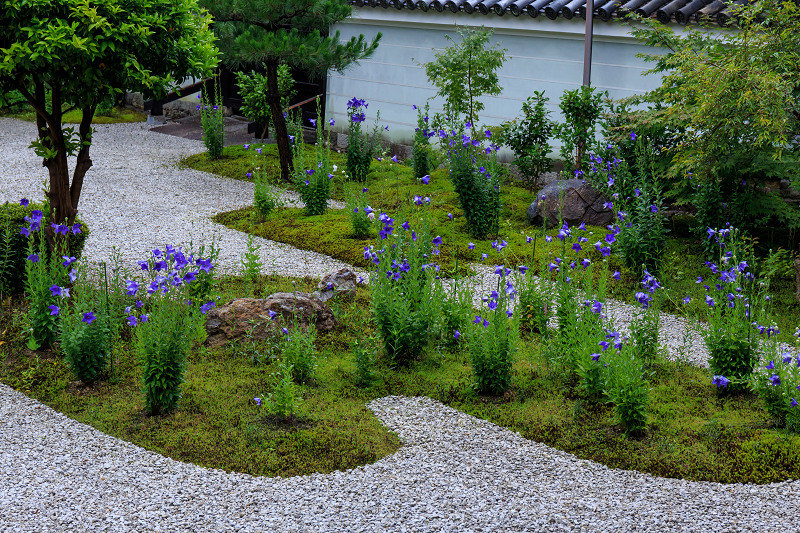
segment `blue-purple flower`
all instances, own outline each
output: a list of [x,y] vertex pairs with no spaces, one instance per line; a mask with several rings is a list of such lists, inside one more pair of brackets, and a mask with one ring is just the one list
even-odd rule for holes
[[725,388],[730,382],[731,381],[724,376],[719,375],[715,375],[712,379],[712,384],[716,385],[719,388]]
[[91,312],[87,312],[83,313],[83,316],[82,321],[88,324],[90,324],[97,319],[95,317],[93,312],[89,311]]

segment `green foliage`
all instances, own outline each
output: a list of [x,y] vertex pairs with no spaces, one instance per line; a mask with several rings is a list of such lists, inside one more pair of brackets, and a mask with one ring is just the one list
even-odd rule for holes
[[776,426],[785,427],[794,432],[800,432],[800,388],[800,351],[791,352],[791,351],[782,352],[777,349],[776,343],[772,342],[772,350],[768,358],[768,362],[758,368],[752,375],[750,384],[752,389],[757,393],[763,404]]
[[479,394],[490,395],[501,395],[510,390],[513,360],[517,345],[519,325],[517,319],[507,315],[510,303],[507,293],[505,276],[498,277],[497,291],[493,292],[489,300],[489,307],[482,310],[482,315],[475,317],[474,324],[470,324],[469,333],[469,348],[475,389]]
[[589,86],[582,86],[577,89],[564,91],[559,106],[564,117],[564,122],[555,126],[555,134],[561,141],[560,155],[567,168],[580,170],[584,170],[587,165],[588,154],[595,146],[595,130],[599,119],[604,110],[603,98],[608,96],[606,92],[598,92],[596,88]]
[[204,89],[202,96],[200,109],[201,113],[201,123],[203,131],[202,139],[205,146],[211,159],[221,159],[224,148],[224,111],[222,103],[221,87],[220,83],[214,83],[214,90],[213,95],[209,96]]
[[638,272],[643,268],[655,274],[659,272],[666,244],[666,230],[662,213],[663,199],[661,188],[663,180],[654,162],[654,152],[649,140],[640,139],[636,133],[630,132],[629,138],[635,144],[634,153],[636,174],[632,174],[629,162],[619,158],[620,150],[617,146],[609,144],[597,155],[590,155],[590,164],[585,176],[590,182],[608,198],[614,198],[612,204],[621,227],[616,239],[625,264],[631,271]]
[[450,155],[450,177],[468,225],[470,234],[478,238],[486,238],[498,231],[501,206],[500,199],[500,169],[494,152],[488,157],[468,143],[462,143],[462,138],[458,135],[456,140],[451,139]]
[[708,334],[705,340],[709,354],[709,364],[712,375],[726,376],[731,382],[727,387],[719,389],[720,393],[740,392],[746,390],[750,376],[759,359],[757,347],[752,336],[748,335],[742,338],[738,337],[734,332],[719,331],[713,334]]
[[[765,177],[778,176],[798,181],[797,166],[798,149],[797,136],[800,131],[797,94],[800,89],[800,8],[794,1],[756,3],[737,10],[737,31],[719,33],[695,30],[679,36],[669,27],[645,21],[633,30],[634,35],[649,45],[666,49],[666,54],[648,55],[644,58],[657,64],[651,71],[663,74],[661,87],[647,94],[646,101],[664,103],[664,119],[669,123],[683,123],[682,128],[675,131],[677,141],[673,154],[679,167],[692,173],[694,183],[710,184],[707,193],[719,186],[719,196],[706,195],[700,207],[711,212],[703,215],[709,223],[707,227],[718,227],[725,221],[744,228],[757,226],[760,218],[774,216],[783,224],[800,228],[800,218],[779,202],[770,202],[771,212],[751,203],[765,195],[759,187]],[[713,210],[724,209],[726,220],[714,220]]]
[[[636,359],[640,361],[646,366],[652,366],[657,359],[659,347],[659,336],[661,321],[661,306],[656,303],[651,303],[647,309],[637,312],[630,325],[630,332],[633,349]],[[660,296],[653,299],[658,301]]]
[[519,308],[518,308],[521,331],[545,335],[547,331],[547,326],[552,310],[552,303],[543,286],[535,280],[533,274],[529,274],[530,269],[524,277],[522,282],[519,287]]
[[[719,268],[721,272],[719,278],[713,281],[719,287],[719,291],[705,296],[705,300],[709,307],[708,328],[703,330],[704,339],[709,355],[709,365],[712,375],[725,377],[731,382],[728,386],[718,389],[720,393],[740,392],[747,389],[751,374],[758,361],[760,340],[754,328],[769,320],[767,305],[768,299],[766,292],[768,286],[747,271],[749,264],[754,263],[751,246],[741,231],[735,228],[724,228],[708,236],[715,239],[718,252],[718,263],[713,265],[712,272]],[[706,280],[710,286],[713,280]]]
[[417,124],[413,138],[412,151],[412,166],[414,173],[414,177],[418,179],[430,174],[433,169],[432,150],[429,139],[435,133],[428,130],[429,114],[429,103],[426,102],[424,110],[414,105],[417,112]]
[[472,317],[472,291],[469,285],[460,279],[456,279],[447,294],[442,304],[442,322],[441,337],[445,345],[453,349],[463,342],[460,336],[462,332],[467,333]]
[[523,115],[521,119],[508,122],[502,124],[503,129],[500,142],[513,150],[516,157],[514,163],[519,169],[523,178],[532,191],[537,185],[539,176],[550,169],[551,162],[548,156],[550,150],[549,139],[556,124],[548,118],[550,113],[546,108],[546,104],[549,100],[542,91],[534,91],[534,96],[528,97],[522,106]]
[[186,358],[190,350],[193,330],[187,306],[182,302],[167,296],[158,296],[152,304],[147,321],[138,325],[136,330],[137,348],[143,363],[143,380],[146,408],[153,415],[165,414],[174,410],[182,396],[181,386],[184,381]]
[[379,120],[381,115],[377,113],[373,130],[370,135],[362,131],[362,124],[365,120],[365,111],[369,104],[355,97],[347,103],[348,121],[348,142],[346,154],[346,163],[347,171],[351,179],[360,182],[365,182],[374,156],[378,153],[381,143]]
[[[370,258],[376,266],[369,281],[372,292],[373,314],[382,338],[387,357],[393,365],[408,366],[421,355],[437,328],[441,313],[441,303],[444,298],[441,283],[436,277],[436,269],[428,265],[429,259],[439,248],[432,243],[429,216],[423,206],[422,213],[416,212],[404,213],[405,217],[414,222],[409,228],[396,234],[391,246],[386,245],[376,252],[373,245],[365,249],[364,254]],[[382,242],[394,231],[394,220],[384,213],[378,219],[385,225],[380,234]]]
[[352,236],[356,238],[366,238],[370,237],[374,218],[374,210],[367,204],[367,195],[368,189],[364,188],[359,192],[351,193],[346,193],[346,209],[350,215],[352,230]]
[[478,113],[486,107],[479,99],[483,94],[498,95],[502,92],[496,71],[504,64],[506,50],[498,46],[488,47],[492,31],[482,27],[478,29],[470,28],[456,30],[461,39],[457,44],[449,35],[444,36],[453,44],[435,54],[435,60],[424,65],[428,81],[438,89],[437,95],[445,99],[445,111],[454,121],[463,119],[477,127],[478,121]]
[[39,238],[37,247],[37,240],[31,237],[41,232],[32,232],[28,242],[28,259],[25,263],[25,292],[29,305],[27,315],[30,331],[28,347],[33,349],[50,347],[55,340],[58,332],[58,308],[63,305],[62,300],[66,295],[62,292],[66,279],[66,275],[60,265],[56,255],[51,254],[49,260],[45,259],[47,247],[45,239]]
[[267,408],[272,415],[285,419],[293,416],[299,404],[302,400],[294,376],[295,372],[293,366],[285,361],[280,361],[278,372],[271,375],[278,380],[273,390],[265,400]]
[[[158,97],[187,77],[205,76],[215,64],[217,51],[209,28],[210,17],[199,11],[196,0],[101,0],[90,2],[79,0],[56,0],[45,2],[22,0],[12,0],[0,3],[0,27],[4,29],[0,41],[0,95],[16,89],[36,111],[39,135],[32,145],[50,172],[49,193],[52,220],[72,225],[78,209],[72,202],[77,201],[84,175],[91,165],[89,154],[92,133],[91,122],[98,105],[126,90],[139,91]],[[81,125],[76,129],[63,127],[63,111],[72,107],[82,110]],[[71,183],[67,158],[78,156]]]
[[[241,112],[263,128],[259,136],[262,139],[266,138],[271,118],[271,112],[268,99],[269,88],[267,76],[255,71],[249,73],[237,72],[236,77],[242,99]],[[291,99],[296,93],[290,67],[283,62],[278,68],[277,73],[281,107],[285,109],[289,107]]]
[[298,384],[307,383],[312,379],[317,362],[316,359],[316,352],[314,344],[316,339],[316,328],[311,323],[304,332],[297,327],[287,335],[283,348],[283,361],[291,370],[292,379]]
[[341,72],[361,59],[372,56],[382,36],[379,32],[370,43],[361,35],[352,37],[345,43],[340,42],[340,31],[330,32],[330,28],[350,16],[352,8],[348,0],[267,0],[256,2],[245,0],[201,0],[201,5],[209,10],[215,22],[214,29],[225,64],[232,68],[249,68],[263,64],[266,74],[268,87],[267,98],[280,156],[282,181],[290,181],[293,173],[291,147],[281,105],[278,70],[281,63],[314,76],[323,76],[330,70]]
[[369,387],[377,380],[376,365],[376,351],[372,343],[375,338],[370,338],[362,339],[357,336],[352,345],[352,354],[355,367],[354,381],[357,387]]
[[[78,280],[73,286],[70,300],[62,305],[59,332],[60,347],[70,368],[79,380],[88,385],[95,381],[107,365],[110,358],[111,338],[111,318],[106,308],[102,292],[93,286],[85,271],[79,271]],[[95,319],[90,321],[87,316],[89,312]]]
[[241,262],[242,270],[242,276],[246,284],[248,294],[254,294],[255,289],[255,285],[261,273],[263,265],[260,259],[260,245],[255,244],[255,238],[251,233],[248,237],[247,251],[242,254]]
[[210,268],[206,269],[198,269],[195,280],[189,285],[189,297],[191,301],[198,302],[202,304],[208,302],[211,298],[217,286],[217,281],[213,270],[218,259],[220,251],[218,238],[214,237],[208,245],[204,242],[195,249],[194,243],[190,241],[189,250],[189,255],[194,257],[205,258],[210,262]]
[[327,209],[328,199],[330,198],[334,166],[331,160],[331,150],[329,142],[329,131],[325,130],[321,119],[316,122],[318,142],[315,147],[315,155],[313,159],[308,160],[300,142],[294,142],[295,178],[294,180],[301,198],[305,205],[306,213],[310,216],[322,215]]
[[254,188],[254,205],[262,219],[265,219],[278,208],[281,206],[280,193],[272,188],[262,172],[256,173]]
[[[47,228],[50,223],[48,203],[31,203],[24,207],[17,203],[5,203],[0,206],[0,292],[7,294],[18,294],[24,290],[25,282],[25,268],[26,258],[29,254],[28,247],[29,238],[20,233],[20,228],[30,226],[24,217],[31,217],[34,211],[43,211],[42,226]],[[66,239],[66,243],[70,255],[80,258],[86,239],[90,232],[87,225],[80,219],[76,217],[76,222],[79,226],[80,233],[69,232]],[[34,250],[39,250],[39,242],[42,236],[42,232],[32,232],[30,238],[33,242]],[[51,253],[48,247],[43,254],[45,264],[50,262]]]
[[623,350],[609,362],[609,374],[607,387],[604,392],[608,398],[609,403],[613,404],[614,409],[624,430],[627,435],[639,435],[645,430],[647,422],[647,407],[649,390],[646,382],[643,378],[643,372],[640,363],[634,358],[629,350]]

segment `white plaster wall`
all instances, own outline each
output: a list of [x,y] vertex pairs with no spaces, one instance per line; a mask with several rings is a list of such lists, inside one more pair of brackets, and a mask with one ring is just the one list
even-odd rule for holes
[[[492,40],[508,50],[506,54],[509,58],[499,72],[502,95],[482,97],[486,109],[480,115],[480,123],[494,126],[519,115],[522,102],[536,90],[544,90],[550,99],[551,118],[560,120],[558,102],[564,90],[577,88],[582,82],[585,20],[573,20],[504,16],[457,13],[443,13],[374,8],[355,8],[352,17],[336,26],[343,41],[363,33],[369,40],[381,31],[383,37],[375,55],[341,73],[331,72],[328,77],[327,116],[337,120],[337,127],[346,123],[346,102],[354,96],[368,101],[367,124],[371,124],[378,109],[383,123],[389,126],[388,136],[395,142],[409,142],[415,126],[416,114],[411,108],[412,104],[422,105],[437,92],[428,84],[422,64],[434,59],[434,49],[442,49],[450,44],[445,37],[447,33],[458,40],[454,25],[488,26],[494,29]],[[649,90],[659,85],[658,76],[641,76],[649,67],[636,53],[654,51],[628,35],[628,27],[618,22],[605,23],[596,21],[594,35],[592,84],[616,99]],[[441,100],[431,101],[431,112],[441,110]]]

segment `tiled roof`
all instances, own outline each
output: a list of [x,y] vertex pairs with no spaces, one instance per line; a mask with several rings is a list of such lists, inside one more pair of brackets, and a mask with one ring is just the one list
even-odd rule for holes
[[[427,11],[432,10],[440,12],[447,10],[457,12],[488,14],[538,17],[543,16],[553,20],[559,17],[570,19],[577,17],[586,18],[586,0],[350,0],[354,6],[378,7]],[[644,17],[653,17],[665,24],[675,21],[680,24],[710,22],[715,22],[723,27],[731,24],[732,7],[749,4],[749,0],[595,0],[594,7],[595,17],[606,22],[632,12]]]

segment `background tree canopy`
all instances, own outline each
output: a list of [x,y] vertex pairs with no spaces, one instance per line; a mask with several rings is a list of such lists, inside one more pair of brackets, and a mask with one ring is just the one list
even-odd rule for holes
[[280,156],[282,179],[288,181],[292,170],[290,146],[278,86],[278,66],[283,63],[306,72],[312,76],[323,75],[329,70],[342,71],[359,60],[374,53],[381,37],[380,32],[369,44],[362,35],[341,44],[339,32],[329,35],[329,27],[351,15],[351,6],[347,0],[202,0],[202,5],[210,11],[214,20],[214,29],[222,55],[222,62],[232,69],[247,69],[263,65],[266,71],[269,93],[268,98]]
[[[19,90],[36,112],[38,138],[32,145],[49,171],[49,202],[53,221],[72,224],[75,218],[84,176],[92,164],[89,154],[92,133],[91,122],[98,103],[125,90],[138,91],[157,98],[186,77],[208,75],[217,63],[217,52],[209,26],[210,19],[198,6],[195,0],[20,0],[5,0],[0,6],[0,96],[13,90]],[[77,132],[73,127],[65,128],[62,122],[63,113],[74,108],[82,110],[82,119]],[[77,163],[71,182],[66,160],[77,154]],[[52,229],[48,228],[51,245],[54,241]]]

